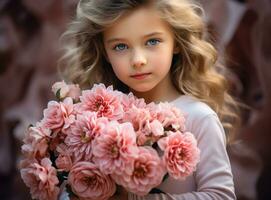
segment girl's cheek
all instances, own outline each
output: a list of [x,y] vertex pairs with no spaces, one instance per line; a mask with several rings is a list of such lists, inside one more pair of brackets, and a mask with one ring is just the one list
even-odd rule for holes
[[112,60],[115,64],[121,66],[130,64],[129,63],[129,59],[130,61],[129,56],[129,54],[125,53],[121,53],[118,55],[114,56],[114,58]]

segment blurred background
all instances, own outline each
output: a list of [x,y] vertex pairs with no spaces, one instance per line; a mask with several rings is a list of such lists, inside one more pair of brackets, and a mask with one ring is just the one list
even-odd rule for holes
[[[0,142],[0,200],[31,200],[28,189],[21,180],[18,165],[21,157],[20,150],[25,129],[28,125],[41,119],[43,110],[46,106],[48,100],[53,98],[51,91],[51,85],[60,79],[57,73],[57,61],[61,53],[59,39],[75,12],[77,0],[0,0]],[[228,152],[230,157],[238,200],[271,200],[271,194],[271,67],[271,0],[199,0],[206,12],[206,19],[211,35],[220,54],[220,61],[232,71],[225,74],[231,84],[231,91],[234,96],[250,108],[242,110],[242,122],[237,141],[228,146]]]

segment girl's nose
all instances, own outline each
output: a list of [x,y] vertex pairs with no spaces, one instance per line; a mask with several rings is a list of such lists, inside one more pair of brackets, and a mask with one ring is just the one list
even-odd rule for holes
[[132,58],[132,66],[136,68],[145,66],[147,62],[146,57],[143,52],[139,51],[135,51],[137,52],[134,52],[134,54]]

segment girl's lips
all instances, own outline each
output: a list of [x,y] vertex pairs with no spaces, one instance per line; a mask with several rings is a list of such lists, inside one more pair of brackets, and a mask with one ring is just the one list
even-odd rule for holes
[[143,74],[139,74],[131,75],[132,78],[139,79],[140,80],[145,78],[152,73],[141,73]]

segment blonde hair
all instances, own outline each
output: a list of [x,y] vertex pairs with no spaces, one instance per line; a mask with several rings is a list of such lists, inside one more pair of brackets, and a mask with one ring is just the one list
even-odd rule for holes
[[77,7],[77,14],[75,20],[70,25],[67,31],[62,35],[65,42],[65,54],[61,60],[60,64],[65,68],[64,77],[68,77],[70,81],[80,84],[82,88],[91,87],[94,83],[101,82],[107,85],[113,85],[115,89],[128,92],[127,86],[120,82],[115,75],[110,65],[105,58],[105,52],[102,41],[102,34],[105,29],[120,18],[124,14],[143,6],[154,6],[157,10],[161,12],[161,18],[168,22],[174,32],[176,44],[180,50],[180,54],[174,55],[171,70],[171,78],[174,86],[180,93],[191,95],[204,102],[210,106],[218,115],[228,136],[228,140],[232,138],[233,129],[239,121],[237,104],[233,98],[228,94],[227,82],[223,76],[217,72],[217,67],[215,67],[217,59],[217,53],[214,47],[204,38],[206,31],[205,24],[202,16],[203,12],[200,6],[193,2],[188,0],[120,0],[116,1],[112,0],[80,0]]

